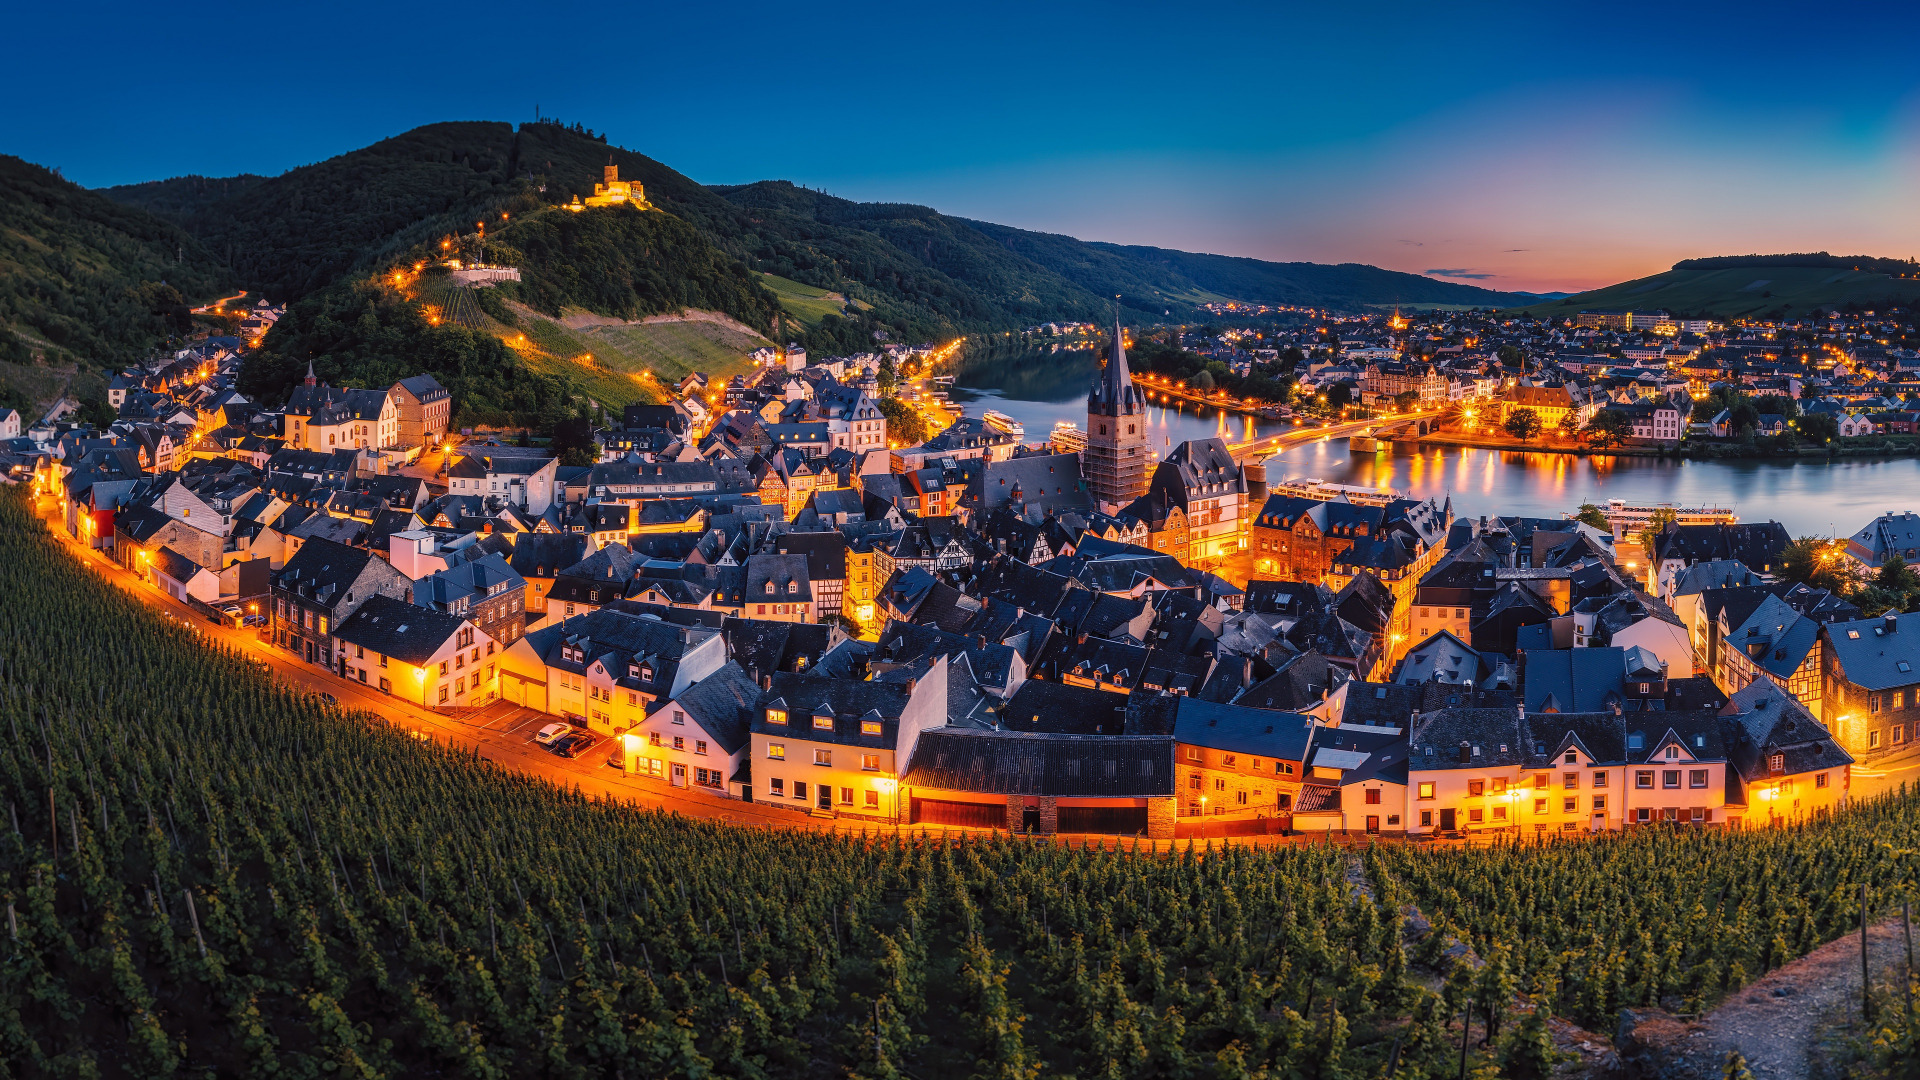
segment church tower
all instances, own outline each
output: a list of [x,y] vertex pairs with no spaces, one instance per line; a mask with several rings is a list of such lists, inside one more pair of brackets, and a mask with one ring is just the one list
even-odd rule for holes
[[1133,383],[1126,358],[1117,309],[1108,361],[1095,376],[1088,397],[1087,439],[1083,474],[1096,501],[1119,509],[1146,493],[1148,469],[1148,441],[1145,399]]

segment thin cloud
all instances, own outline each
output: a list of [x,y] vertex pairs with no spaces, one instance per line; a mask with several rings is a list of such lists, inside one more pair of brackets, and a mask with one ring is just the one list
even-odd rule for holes
[[1529,252],[1532,249],[1503,249],[1507,253]]
[[1418,247],[1424,247],[1423,243],[1411,240],[1401,239],[1398,243],[1409,246]]
[[1468,268],[1436,268],[1424,271],[1427,275],[1439,277],[1462,279],[1487,279],[1497,276],[1489,272],[1478,272]]

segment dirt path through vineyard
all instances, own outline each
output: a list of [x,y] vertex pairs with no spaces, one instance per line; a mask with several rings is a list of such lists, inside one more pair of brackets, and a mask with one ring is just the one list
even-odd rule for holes
[[[1810,1055],[1816,1040],[1816,1030],[1824,1019],[1860,1008],[1860,940],[1856,931],[1766,975],[1703,1017],[1685,1043],[1683,1075],[1719,1077],[1727,1051],[1738,1050],[1745,1056],[1756,1080],[1799,1078],[1810,1074]],[[1868,927],[1868,962],[1876,980],[1905,966],[1908,946],[1898,914]]]

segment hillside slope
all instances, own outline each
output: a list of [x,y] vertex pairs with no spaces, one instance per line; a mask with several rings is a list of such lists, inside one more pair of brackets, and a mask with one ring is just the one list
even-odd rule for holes
[[[959,333],[1008,329],[1044,320],[1100,318],[1119,294],[1131,320],[1158,319],[1211,299],[1350,307],[1397,302],[1498,306],[1523,297],[1357,265],[1284,264],[1088,242],[956,218],[919,205],[853,202],[779,181],[709,188],[642,154],[608,145],[602,136],[553,123],[460,122],[431,125],[277,177],[187,178],[109,189],[108,194],[175,218],[232,263],[242,282],[293,298],[354,273],[377,269],[415,246],[510,211],[517,214],[589,194],[608,163],[644,185],[651,203],[698,228],[712,245],[746,267],[843,295],[859,303],[794,331],[813,348],[833,351],[864,347],[878,330],[893,339],[929,340]],[[755,325],[749,312],[727,312]]]
[[1677,316],[1728,319],[1803,314],[1820,309],[1920,303],[1920,267],[1908,261],[1864,256],[1816,254],[1734,256],[1683,260],[1668,271],[1552,301],[1528,304],[1514,311],[1539,316],[1567,316],[1582,310],[1665,310]]
[[477,214],[492,214],[515,193],[514,126],[498,122],[456,122],[424,126],[366,147],[270,178],[238,177],[224,182],[192,177],[103,189],[107,196],[171,217],[231,265],[240,282],[276,300],[293,300],[326,286],[355,270],[377,269],[381,259],[446,233],[472,229]]
[[188,305],[213,297],[229,278],[216,259],[179,226],[136,207],[124,205],[13,156],[0,155],[0,361],[25,362],[33,353],[58,363],[65,353],[84,363],[106,364],[149,349],[168,334],[182,332],[193,324]]

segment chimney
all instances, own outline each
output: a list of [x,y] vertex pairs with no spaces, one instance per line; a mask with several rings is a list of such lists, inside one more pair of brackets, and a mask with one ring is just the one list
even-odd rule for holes
[[1890,635],[1897,632],[1897,613],[1890,610],[1883,615],[1883,628],[1885,633]]
[[917,679],[909,678],[905,684],[905,690],[910,697],[914,692],[917,686]]

